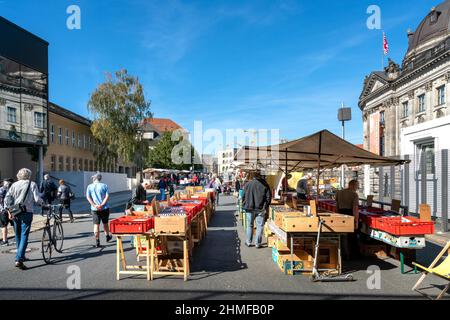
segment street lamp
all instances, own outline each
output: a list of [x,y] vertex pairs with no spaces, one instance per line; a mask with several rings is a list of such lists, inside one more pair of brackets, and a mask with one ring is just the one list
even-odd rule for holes
[[[351,120],[351,108],[348,108],[344,107],[344,103],[342,101],[342,105],[341,107],[338,111],[338,120],[342,122],[342,139],[346,140],[345,139],[345,122]],[[341,188],[344,189],[345,187],[345,170],[344,165],[342,165],[341,172]]]
[[140,171],[139,178],[139,182],[142,183],[143,181],[143,155],[142,146],[143,138],[145,131],[141,123],[137,128],[136,130],[139,143],[139,173]]

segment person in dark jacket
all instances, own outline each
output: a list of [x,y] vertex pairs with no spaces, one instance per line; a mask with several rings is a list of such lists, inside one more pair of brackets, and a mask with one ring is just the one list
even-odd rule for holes
[[[58,187],[57,186],[50,178],[49,174],[44,174],[44,179],[41,183],[39,187],[39,191],[42,195],[42,199],[44,200],[45,204],[51,205],[54,200],[55,200]],[[42,213],[43,215],[43,210]]]
[[65,184],[65,180],[60,180],[59,183],[59,187],[57,191],[57,197],[60,201],[61,206],[59,210],[59,216],[62,222],[62,215],[63,209],[67,209],[69,212],[70,222],[73,223],[74,221],[73,214],[71,208],[71,204],[72,192],[69,186]]
[[246,241],[245,243],[248,247],[252,246],[254,224],[256,220],[256,224],[257,228],[255,246],[257,248],[261,248],[263,229],[270,203],[272,198],[270,186],[267,183],[258,172],[253,174],[253,179],[249,181],[245,184],[242,200],[242,206],[246,213],[247,224],[246,235]]
[[165,201],[166,199],[166,192],[168,188],[168,185],[166,176],[164,176],[159,180],[158,187],[160,191],[160,199],[161,201]]
[[141,205],[146,204],[148,203],[147,196],[147,189],[150,185],[149,182],[145,181],[136,186],[133,191],[131,200],[129,201],[128,202],[126,206],[126,210],[129,210],[134,205]]

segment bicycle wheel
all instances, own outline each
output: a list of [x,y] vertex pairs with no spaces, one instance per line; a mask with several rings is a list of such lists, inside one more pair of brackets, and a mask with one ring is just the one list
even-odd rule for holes
[[52,244],[50,226],[46,226],[44,229],[41,242],[42,252],[43,258],[46,264],[49,264],[51,260],[52,252]]
[[59,219],[55,219],[54,221],[53,228],[53,234],[52,232],[53,240],[53,244],[56,251],[60,253],[62,252],[63,245],[64,239],[63,227],[61,222]]

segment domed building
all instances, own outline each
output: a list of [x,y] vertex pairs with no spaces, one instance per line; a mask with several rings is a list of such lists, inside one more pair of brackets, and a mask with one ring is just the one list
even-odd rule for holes
[[433,214],[438,215],[443,211],[448,212],[448,149],[450,149],[450,97],[448,93],[450,78],[450,0],[448,0],[431,9],[414,32],[408,31],[407,35],[409,46],[401,65],[389,59],[388,66],[382,71],[375,71],[366,77],[359,101],[359,106],[363,113],[364,136],[364,148],[378,154],[393,157],[409,157],[411,164],[402,169],[383,169],[374,171],[365,179],[377,180],[377,185],[365,186],[367,194],[379,193],[379,199],[394,198],[401,199],[403,203],[408,205],[411,211],[416,212],[419,204],[424,203],[431,205]]

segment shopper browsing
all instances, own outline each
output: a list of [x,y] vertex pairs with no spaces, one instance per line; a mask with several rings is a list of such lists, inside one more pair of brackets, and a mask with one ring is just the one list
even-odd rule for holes
[[6,195],[5,204],[9,212],[9,216],[10,220],[14,220],[14,227],[17,250],[15,261],[15,266],[22,270],[26,270],[27,268],[24,264],[25,254],[28,244],[29,235],[33,218],[33,204],[36,203],[43,206],[44,202],[39,193],[38,188],[35,182],[31,181],[32,171],[23,167],[17,174],[18,181],[12,184]]
[[308,173],[305,175],[298,181],[296,189],[297,195],[297,199],[300,200],[307,200],[307,196],[309,195],[310,191],[308,184],[308,183],[312,178],[312,174],[310,173]]
[[244,191],[242,200],[243,208],[246,213],[247,224],[246,235],[246,240],[245,244],[249,247],[252,246],[254,225],[255,221],[257,227],[255,244],[256,248],[261,248],[263,229],[267,214],[271,201],[272,196],[270,187],[267,183],[261,176],[259,172],[255,172],[253,175],[253,179],[246,183],[244,187]]
[[[350,215],[354,217],[355,223],[355,230],[357,230],[359,226],[359,196],[357,192],[359,188],[359,183],[357,180],[353,180],[348,183],[348,188],[343,190],[339,190],[336,194],[336,200],[338,212],[341,214]],[[351,234],[345,237],[344,242],[344,252],[348,260],[351,255],[358,255],[357,240],[357,233]]]
[[109,195],[108,186],[101,182],[102,176],[98,171],[93,177],[92,175],[93,183],[87,186],[86,197],[91,206],[91,212],[93,216],[94,232],[96,243],[96,247],[100,247],[100,222],[102,222],[105,234],[106,234],[106,242],[109,242],[112,238],[109,228],[109,217],[110,213],[109,208],[107,203],[109,199]]

